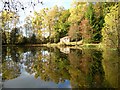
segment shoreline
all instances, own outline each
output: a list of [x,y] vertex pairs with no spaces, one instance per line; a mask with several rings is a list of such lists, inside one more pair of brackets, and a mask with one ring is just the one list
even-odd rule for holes
[[[76,42],[70,42],[70,43],[63,44],[63,43],[51,43],[51,44],[50,43],[47,43],[47,44],[19,44],[19,45],[12,45],[12,44],[9,44],[9,45],[2,45],[2,47],[48,47],[49,49],[51,47],[53,48],[56,47],[60,49],[60,48],[70,48],[70,49],[98,49],[98,50],[104,50],[104,49],[117,50],[117,48],[108,48],[108,47],[106,47],[102,43],[94,44],[94,43],[91,43],[91,44],[77,44],[77,45],[75,44]],[[77,43],[78,43],[78,42]]]
[[76,47],[80,46],[78,47],[89,46],[99,46],[101,44],[73,44],[65,43],[67,44],[57,43],[50,43],[52,44],[49,43],[47,44],[17,44],[19,45],[11,44],[7,45],[7,44],[1,46],[46,46],[51,47],[55,46],[66,47],[73,47],[73,46],[75,47],[78,46]]
[[65,48],[66,47],[75,49],[88,48],[97,48],[101,49],[101,44],[100,43],[98,44],[91,44],[93,43],[89,44],[79,44],[77,41],[78,44],[75,43],[77,42],[72,42],[68,43],[64,44],[66,43],[53,43],[49,44],[51,43],[43,44],[26,44],[12,45],[13,44],[6,45],[2,45],[4,48],[4,46],[7,47],[18,47],[16,46],[20,47],[18,46],[23,47],[52,47]]

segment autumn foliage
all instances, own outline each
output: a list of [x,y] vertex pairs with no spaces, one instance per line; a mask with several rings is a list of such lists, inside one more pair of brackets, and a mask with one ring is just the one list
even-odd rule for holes
[[82,39],[84,40],[84,43],[90,43],[92,38],[92,30],[93,32],[92,28],[89,23],[89,20],[85,19],[81,21],[80,26],[80,31],[82,35]]

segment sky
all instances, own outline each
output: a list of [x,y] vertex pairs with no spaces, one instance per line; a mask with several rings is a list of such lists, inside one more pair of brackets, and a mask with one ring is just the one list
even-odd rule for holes
[[[72,0],[15,0],[15,1],[19,1],[28,8],[25,9],[27,10],[21,10],[17,13],[20,15],[20,19],[21,25],[24,21],[25,17],[29,15],[33,15],[33,10],[34,11],[38,11],[44,8],[48,7],[48,8],[52,7],[56,5],[58,6],[62,6],[66,9],[70,8],[70,3],[71,5]],[[37,4],[34,6],[34,10],[33,8],[30,4],[31,1]],[[0,1],[0,12],[3,6],[3,4],[1,2],[2,0],[1,0]],[[39,3],[38,5],[38,1],[40,2],[43,1],[43,5]],[[8,0],[4,0],[2,1],[10,1]],[[30,12],[31,10],[32,12]]]
[[[41,9],[48,7],[48,8],[52,7],[56,5],[58,6],[62,6],[66,9],[69,9],[71,4],[73,0],[13,0],[14,1],[18,1],[23,2],[21,3],[27,7],[25,11],[21,10],[18,12],[20,16],[20,22],[23,23],[26,16],[31,15],[33,15],[33,12],[31,14],[30,11],[34,11],[33,10],[33,8],[30,4],[31,1],[35,3],[41,2],[42,1],[43,3],[43,5],[41,4],[40,3],[35,5],[34,9],[35,11],[39,11]],[[3,6],[3,3],[1,3],[2,1],[6,2],[4,1],[11,1],[9,0],[0,0],[0,12]],[[86,1],[90,1],[88,2],[93,1],[99,1],[97,0],[75,0],[78,1],[83,2]],[[114,1],[112,0],[105,0],[108,1]],[[104,0],[98,0],[101,1],[106,1]]]
[[[16,2],[17,1],[21,2],[25,7],[28,7],[24,10],[20,9],[20,11],[18,13],[20,17],[19,20],[19,24],[17,25],[18,27],[22,26],[22,28],[25,23],[24,21],[27,16],[32,15],[33,15],[34,11],[39,11],[44,8],[50,8],[56,5],[58,6],[62,6],[66,9],[69,9],[71,4],[73,0],[14,0],[12,0]],[[8,0],[0,0],[0,11],[2,11],[3,6],[4,8],[2,1],[7,2],[5,1],[10,1]],[[31,2],[34,2],[35,4],[34,8],[33,10],[33,5],[32,7]],[[40,2],[39,4],[38,1],[41,2],[42,1],[43,2],[43,6]],[[26,30],[23,29],[23,33],[25,36],[25,32],[24,31]],[[21,6],[20,8],[22,8]]]
[[[63,6],[65,9],[69,9],[70,8],[70,4],[71,4],[72,0],[40,0],[43,1],[43,5],[40,4],[38,4],[34,7],[34,11],[38,11],[44,8],[47,8],[47,7],[49,8],[55,6],[56,4],[57,6]],[[24,11],[19,12],[20,18],[22,22],[25,17],[29,15],[33,15],[33,12],[31,14],[30,11],[33,11],[33,7],[32,6],[31,7],[28,6],[29,8],[27,8],[25,12]],[[30,0],[25,0],[26,2]],[[24,1],[24,0],[23,0]]]

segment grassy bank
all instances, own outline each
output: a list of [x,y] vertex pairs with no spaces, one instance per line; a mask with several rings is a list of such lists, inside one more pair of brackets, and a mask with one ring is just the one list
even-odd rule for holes
[[86,48],[90,48],[95,49],[93,48],[97,49],[101,49],[103,47],[101,43],[99,44],[91,44],[93,43],[89,44],[82,44],[80,40],[79,42],[74,42],[62,43],[58,42],[60,43],[53,43],[49,44],[51,43],[41,45],[43,46],[52,47],[56,47],[60,48],[64,47],[68,47],[72,49],[77,49]]
[[11,44],[7,45],[1,45],[4,46],[41,46],[54,47],[70,47],[79,48],[77,47],[81,48],[85,48],[83,47],[88,48],[101,48],[101,44],[91,44],[93,43],[89,44],[83,44],[82,41],[77,41],[79,42],[72,42],[62,43],[58,42],[60,43],[54,43],[40,44],[21,44],[15,45]]

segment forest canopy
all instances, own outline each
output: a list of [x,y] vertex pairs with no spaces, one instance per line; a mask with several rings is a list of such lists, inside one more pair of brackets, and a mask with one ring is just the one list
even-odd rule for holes
[[2,19],[1,25],[3,26],[1,27],[2,33],[2,43],[3,45],[10,44],[16,45],[23,44],[23,45],[28,44],[38,44],[55,43],[59,43],[61,38],[66,37],[64,36],[69,36],[71,42],[77,42],[82,40],[84,45],[85,44],[92,44],[90,43],[97,44],[102,43],[102,45],[109,47],[116,48],[120,47],[120,38],[118,22],[119,18],[118,7],[119,3],[117,2],[82,2],[73,0],[73,1],[70,8],[68,9],[63,8],[65,7],[54,6],[51,8],[45,8],[41,9],[33,14],[26,17],[24,21],[24,25],[20,26],[19,27],[20,18],[19,14],[13,10],[9,10],[3,9],[1,13],[0,14],[0,19]]

